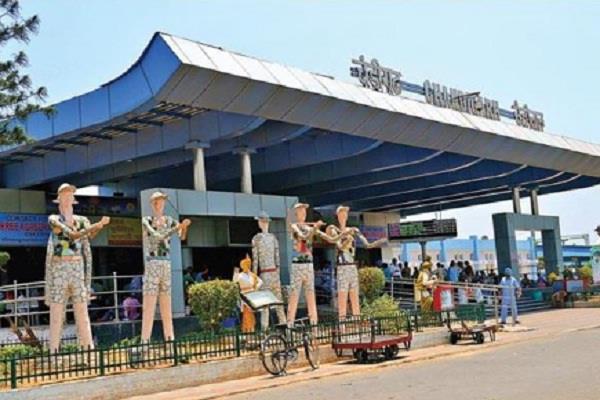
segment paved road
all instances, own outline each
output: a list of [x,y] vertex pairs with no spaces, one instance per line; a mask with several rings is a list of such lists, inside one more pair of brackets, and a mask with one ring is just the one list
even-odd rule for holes
[[600,399],[600,328],[582,331],[572,332],[558,336],[500,347],[492,350],[435,360],[365,371],[357,373],[314,380],[227,397],[232,400],[253,399],[268,400],[325,399],[329,400],[336,399],[386,400],[393,399],[443,400],[447,399],[474,400],[502,400],[506,399],[549,400],[589,400]]

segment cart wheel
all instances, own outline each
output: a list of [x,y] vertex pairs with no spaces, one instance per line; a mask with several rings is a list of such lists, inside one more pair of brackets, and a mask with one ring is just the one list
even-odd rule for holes
[[288,351],[287,344],[283,337],[277,334],[270,335],[261,342],[259,357],[265,369],[271,374],[277,376],[285,374],[288,358]]
[[392,359],[398,354],[399,350],[398,346],[396,345],[392,345],[384,348],[384,356],[386,360],[390,360]]
[[483,344],[485,340],[485,337],[483,333],[481,332],[477,332],[475,335],[475,340],[477,344]]
[[368,360],[368,352],[365,350],[356,350],[355,353],[355,357],[357,361],[357,362],[362,364],[367,362]]
[[457,344],[457,343],[459,339],[459,334],[455,332],[451,332],[450,337],[450,343],[453,345]]

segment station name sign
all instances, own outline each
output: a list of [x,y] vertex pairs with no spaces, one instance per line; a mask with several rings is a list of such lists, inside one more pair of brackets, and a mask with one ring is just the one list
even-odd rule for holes
[[439,107],[447,108],[493,120],[500,120],[501,116],[514,119],[517,125],[539,131],[543,131],[545,125],[542,113],[529,109],[526,104],[521,105],[515,100],[511,107],[512,111],[501,109],[497,101],[483,97],[479,92],[466,92],[426,80],[422,86],[409,83],[401,80],[402,74],[398,71],[390,68],[384,67],[374,58],[369,61],[362,55],[357,59],[352,59],[352,65],[350,71],[351,76],[357,78],[363,87],[396,96],[401,95],[403,90],[423,95],[427,103]]

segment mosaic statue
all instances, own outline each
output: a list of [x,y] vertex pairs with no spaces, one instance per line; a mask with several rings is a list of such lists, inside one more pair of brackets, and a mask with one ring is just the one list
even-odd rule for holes
[[[263,290],[270,290],[280,300],[282,300],[282,295],[280,277],[280,265],[279,244],[275,235],[269,232],[270,216],[262,210],[259,215],[255,218],[258,222],[259,227],[261,231],[254,236],[252,240],[252,252],[253,272],[259,275],[263,283]],[[264,331],[269,327],[269,309],[265,308],[261,313],[261,326]],[[286,324],[286,319],[283,306],[277,306],[275,309],[279,324]]]
[[73,205],[77,203],[74,196],[77,187],[64,183],[58,189],[57,198],[53,202],[58,204],[59,214],[49,215],[50,235],[47,247],[45,279],[45,301],[50,310],[50,325],[49,346],[50,352],[56,352],[59,348],[67,302],[71,300],[80,344],[85,348],[93,348],[93,343],[88,308],[91,290],[92,260],[90,241],[100,230],[110,222],[110,217],[102,217],[99,222],[93,224],[85,217],[73,214]]
[[143,342],[149,341],[151,336],[157,300],[158,299],[162,323],[164,340],[174,340],[171,303],[171,274],[170,239],[173,234],[178,234],[181,239],[185,239],[188,227],[191,223],[190,219],[185,219],[180,223],[169,216],[164,215],[164,209],[168,196],[161,192],[155,192],[149,197],[153,215],[142,218],[143,240],[143,252],[145,265],[143,283],[143,313],[141,338]]
[[326,235],[320,231],[320,227],[326,224],[322,221],[318,221],[314,223],[306,223],[306,216],[309,205],[304,203],[296,203],[294,207],[296,222],[290,224],[293,246],[292,261],[290,273],[290,283],[291,287],[290,291],[287,314],[288,318],[288,324],[290,327],[295,319],[300,293],[303,286],[307,304],[309,317],[311,324],[315,325],[318,321],[315,293],[314,273],[312,247],[315,236],[321,236]]
[[420,302],[422,312],[432,312],[433,301],[432,292],[433,287],[437,281],[431,270],[432,268],[432,263],[427,259],[422,264],[415,285],[415,300]]
[[345,206],[339,206],[336,211],[339,226],[329,225],[326,230],[325,240],[335,244],[336,248],[337,280],[338,302],[338,315],[340,320],[346,318],[348,298],[350,301],[353,315],[359,315],[360,313],[358,272],[355,260],[356,244],[356,239],[360,240],[366,248],[374,248],[379,247],[387,242],[387,238],[382,238],[371,243],[368,241],[358,228],[346,226],[349,212],[349,207]]
[[[247,293],[255,291],[261,288],[262,284],[262,280],[251,270],[252,265],[252,261],[247,255],[240,263],[241,272],[235,271],[233,278],[234,282],[238,283],[241,293]],[[250,306],[246,304],[242,301],[240,306],[242,315],[241,328],[242,332],[248,333],[255,331],[256,320],[253,311]]]

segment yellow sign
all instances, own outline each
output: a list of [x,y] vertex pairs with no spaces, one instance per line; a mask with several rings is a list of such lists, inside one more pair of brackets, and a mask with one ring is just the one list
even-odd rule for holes
[[141,222],[139,219],[133,218],[111,217],[111,220],[108,226],[108,245],[121,246],[142,246],[142,235]]

